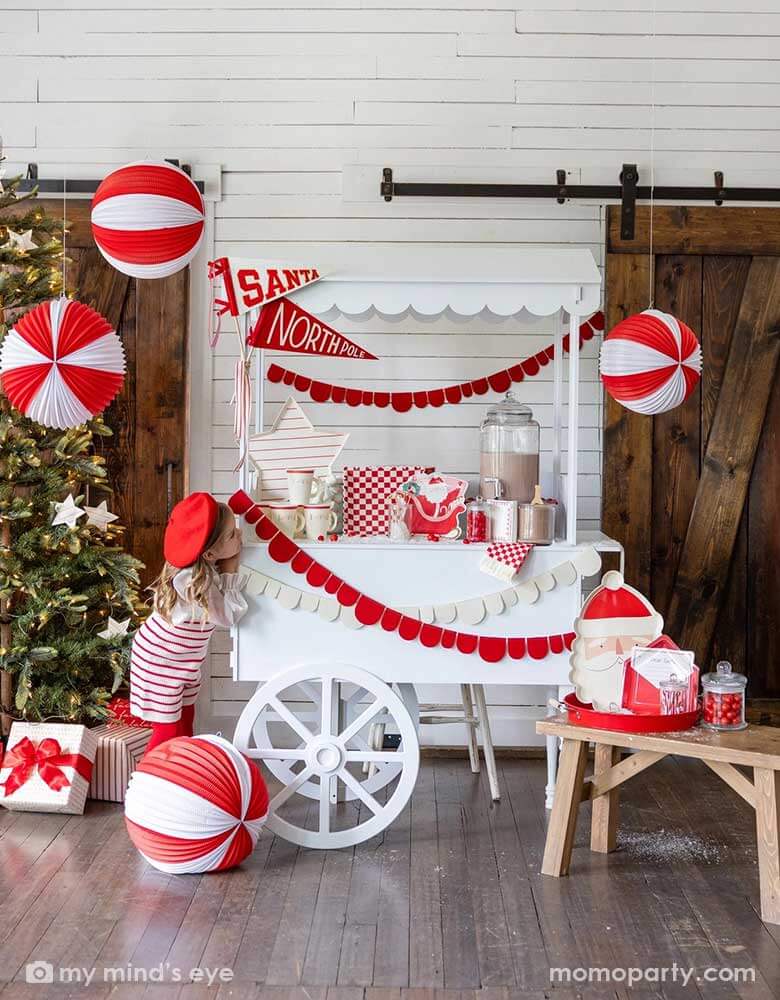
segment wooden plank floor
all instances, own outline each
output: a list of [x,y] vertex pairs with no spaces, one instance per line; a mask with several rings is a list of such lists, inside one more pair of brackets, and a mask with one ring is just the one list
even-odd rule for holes
[[[526,1000],[590,998],[772,998],[780,996],[780,929],[763,926],[758,916],[757,866],[752,811],[699,762],[670,758],[631,781],[623,790],[619,851],[606,857],[588,851],[589,806],[583,809],[569,878],[554,880],[539,875],[547,815],[543,807],[544,763],[538,760],[500,761],[503,800],[492,806],[485,778],[472,776],[464,759],[424,760],[413,800],[389,831],[353,849],[336,852],[305,851],[263,834],[251,859],[235,872],[202,877],[162,875],[143,863],[125,835],[121,807],[90,802],[83,818],[0,811],[0,999],[82,997],[123,1000],[447,1000]],[[550,968],[750,969],[754,982],[647,982],[637,986],[550,982]],[[27,985],[24,971],[31,961],[48,961],[57,969],[97,969],[93,981]],[[231,982],[170,982],[176,971],[186,980],[191,969],[231,970]],[[165,977],[166,982],[112,984],[126,973],[106,969]]]

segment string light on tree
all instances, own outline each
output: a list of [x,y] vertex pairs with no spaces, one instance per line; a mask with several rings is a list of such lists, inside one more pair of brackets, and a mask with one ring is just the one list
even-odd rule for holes
[[[132,628],[112,637],[110,646],[95,634],[107,626],[104,591],[110,588],[112,612],[121,631],[125,620],[135,623],[144,610],[138,592],[140,563],[122,550],[117,529],[83,531],[89,512],[77,498],[93,489],[107,493],[106,461],[95,452],[95,441],[111,433],[101,419],[87,412],[73,429],[47,428],[13,406],[7,395],[0,391],[0,576],[5,582],[0,599],[0,694],[5,732],[12,716],[34,721],[49,719],[94,723],[103,720],[111,693],[126,677]],[[63,285],[63,219],[54,219],[44,211],[34,192],[20,193],[21,177],[6,179],[0,194],[0,346],[8,339],[8,327],[59,298]],[[89,313],[76,311],[70,319],[89,320]],[[81,382],[83,370],[63,373]],[[34,342],[41,332],[37,327],[26,330]],[[67,299],[66,313],[77,303]]]

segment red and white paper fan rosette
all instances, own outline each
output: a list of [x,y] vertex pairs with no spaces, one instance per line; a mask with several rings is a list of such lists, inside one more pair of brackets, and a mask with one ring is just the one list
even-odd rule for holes
[[146,860],[158,870],[175,874],[223,871],[241,863],[253,850],[267,815],[269,799],[266,786],[258,767],[226,740],[218,736],[206,735],[192,738],[182,737],[167,741],[146,754],[133,774],[125,797],[125,820],[130,839]]
[[205,212],[203,199],[196,185],[185,172],[171,164],[154,162],[138,162],[116,169],[102,181],[93,197],[91,218],[93,235],[99,249],[107,261],[120,272],[136,278],[161,278],[173,274],[187,266],[197,252],[203,237]]
[[120,390],[124,381],[125,359],[120,339],[103,316],[83,303],[61,298],[37,306],[24,315],[8,332],[0,348],[0,382],[9,401],[27,417],[47,427],[63,429],[78,426],[105,409]]
[[652,308],[617,323],[602,343],[600,359],[601,377],[606,389],[614,399],[630,410],[647,415],[660,414],[681,405],[694,390],[701,376],[702,362],[701,349],[695,334],[688,326],[669,314]]

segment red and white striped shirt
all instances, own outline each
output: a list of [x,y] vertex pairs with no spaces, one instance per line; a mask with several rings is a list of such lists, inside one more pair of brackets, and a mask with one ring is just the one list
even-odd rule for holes
[[246,581],[237,574],[216,575],[209,591],[209,606],[208,619],[204,621],[202,609],[187,602],[185,596],[192,572],[187,568],[174,577],[173,583],[179,597],[169,621],[156,611],[143,623],[134,637],[131,654],[130,681],[130,703],[133,714],[147,721],[159,723],[175,722],[180,719],[183,707],[196,703],[201,683],[201,667],[207,653],[209,641],[216,625],[232,625],[240,619],[248,607],[240,591]]

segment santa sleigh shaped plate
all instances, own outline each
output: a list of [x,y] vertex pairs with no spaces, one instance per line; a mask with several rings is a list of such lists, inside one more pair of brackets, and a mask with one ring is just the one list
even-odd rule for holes
[[435,535],[450,538],[459,538],[458,516],[465,511],[465,493],[469,483],[455,477],[432,474],[420,473],[400,487],[408,504],[406,519],[409,530],[412,534]]

